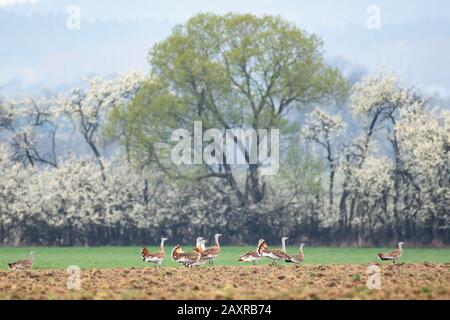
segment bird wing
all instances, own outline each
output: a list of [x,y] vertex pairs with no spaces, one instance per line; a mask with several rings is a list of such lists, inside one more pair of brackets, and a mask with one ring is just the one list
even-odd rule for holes
[[200,259],[200,254],[196,252],[187,252],[185,253],[181,253],[178,258],[177,261],[180,262],[194,262]]
[[165,255],[166,254],[162,251],[158,251],[158,252],[151,253],[148,255],[148,259],[149,258],[153,260],[159,260],[164,259]]
[[242,257],[259,257],[259,256],[256,252],[252,251],[248,252],[244,254],[240,256]]
[[393,260],[399,258],[401,254],[400,250],[395,250],[388,253],[378,253],[379,258],[382,260]]
[[261,258],[256,252],[252,251],[250,252],[248,252],[240,256],[240,259],[237,261],[246,262],[257,260]]
[[266,256],[273,259],[282,259],[289,260],[290,258],[290,256],[286,254],[286,253],[279,249],[276,249],[272,250],[266,250],[262,253]]
[[300,254],[296,255],[293,255],[289,257],[291,258],[286,260],[287,262],[291,262],[298,263],[303,261],[304,259],[304,255]]
[[207,258],[214,258],[218,256],[220,252],[220,249],[216,247],[212,247],[205,249],[202,253],[202,257]]
[[17,261],[12,263],[8,263],[8,267],[11,269],[23,269],[30,268],[32,265],[32,261],[28,260],[17,260]]

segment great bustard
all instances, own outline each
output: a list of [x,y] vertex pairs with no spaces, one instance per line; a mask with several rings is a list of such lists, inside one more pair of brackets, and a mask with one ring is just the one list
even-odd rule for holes
[[392,260],[395,265],[395,261],[401,257],[403,249],[402,248],[403,244],[404,246],[404,242],[399,242],[398,244],[398,248],[388,253],[378,253],[378,257],[382,260],[384,261],[387,260]]
[[291,254],[290,259],[286,260],[286,262],[290,262],[294,263],[298,266],[301,264],[304,259],[304,255],[303,248],[305,245],[305,243],[301,243],[300,245],[299,254],[297,255],[292,255]]
[[184,252],[179,244],[172,251],[171,255],[173,260],[187,267],[199,266],[207,261],[202,255],[205,250],[205,242],[207,241],[202,238],[204,237],[196,237],[196,244],[192,252]]
[[219,238],[223,235],[218,233],[219,234],[215,234],[215,246],[210,247],[206,249],[202,252],[202,256],[206,259],[208,260],[208,264],[211,265],[215,264],[214,263],[214,259],[217,258],[220,253],[221,250],[219,242]]
[[290,260],[290,256],[286,253],[285,241],[289,238],[288,237],[284,237],[281,239],[282,243],[282,249],[268,249],[266,241],[264,240],[258,245],[258,249],[257,251],[261,256],[266,257],[272,260],[272,266],[275,265],[278,260]]
[[169,239],[162,236],[160,244],[160,250],[155,252],[149,252],[149,250],[145,247],[142,248],[141,252],[141,256],[143,261],[146,262],[154,263],[155,267],[160,266],[165,257],[164,243]]
[[202,249],[202,240],[205,238],[201,237],[197,237],[196,240],[196,244],[194,248],[193,247],[193,251],[199,252],[200,253],[205,250],[204,246]]
[[16,262],[8,263],[8,266],[9,270],[25,270],[32,269],[32,268],[34,261],[34,252],[30,252],[30,256],[29,259],[21,260],[17,260]]
[[258,248],[260,244],[265,240],[261,239],[260,239],[257,246],[256,251],[250,251],[240,256],[239,262],[252,262],[253,265],[256,265],[256,262],[260,260],[262,257],[258,252]]
[[192,268],[194,265],[198,265],[198,261],[199,263],[202,254],[196,251],[187,252],[183,252],[180,245],[176,245],[172,251],[172,252],[171,256],[173,260],[187,267],[188,267]]

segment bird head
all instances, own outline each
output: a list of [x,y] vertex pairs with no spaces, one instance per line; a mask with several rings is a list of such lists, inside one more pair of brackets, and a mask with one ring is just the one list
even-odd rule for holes
[[169,238],[162,237],[161,240],[163,242],[167,241],[168,239]]
[[283,239],[282,240],[283,242],[289,239],[290,238],[285,236],[281,238]]
[[400,247],[404,245],[404,242],[399,242],[398,244]]
[[300,246],[300,248],[303,248],[306,244],[305,243],[301,243]]

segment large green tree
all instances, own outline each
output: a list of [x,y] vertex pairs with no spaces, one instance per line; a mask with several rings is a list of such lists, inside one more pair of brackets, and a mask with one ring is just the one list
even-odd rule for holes
[[[327,65],[324,61],[321,40],[280,17],[230,14],[222,15],[198,14],[184,24],[176,26],[168,38],[156,44],[150,51],[148,59],[151,66],[150,78],[131,104],[117,108],[111,113],[108,132],[119,132],[131,159],[140,160],[141,164],[155,163],[171,176],[201,179],[221,179],[232,188],[240,201],[247,204],[261,202],[266,194],[266,182],[260,175],[261,162],[236,167],[226,163],[214,166],[202,165],[189,170],[185,168],[174,168],[167,156],[167,149],[163,146],[170,141],[171,132],[178,127],[192,130],[194,120],[202,121],[204,130],[210,128],[227,129],[236,128],[271,129],[276,128],[285,133],[293,125],[289,113],[295,110],[300,111],[310,105],[327,103],[331,100],[344,96],[347,88],[346,82],[338,70]],[[247,162],[249,154],[244,152]]]

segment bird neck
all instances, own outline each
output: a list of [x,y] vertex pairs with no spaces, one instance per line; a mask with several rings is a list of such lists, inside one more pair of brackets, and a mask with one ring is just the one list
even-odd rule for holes
[[217,248],[220,249],[219,238],[217,235],[215,238],[215,243]]
[[160,249],[160,251],[164,252],[164,240],[161,240]]
[[401,253],[402,251],[402,245],[400,244],[398,244],[398,249]]
[[201,241],[199,240],[196,241],[196,245],[195,248],[196,246],[197,251],[201,251]]
[[286,250],[285,239],[282,239],[282,251],[285,252],[286,252]]

